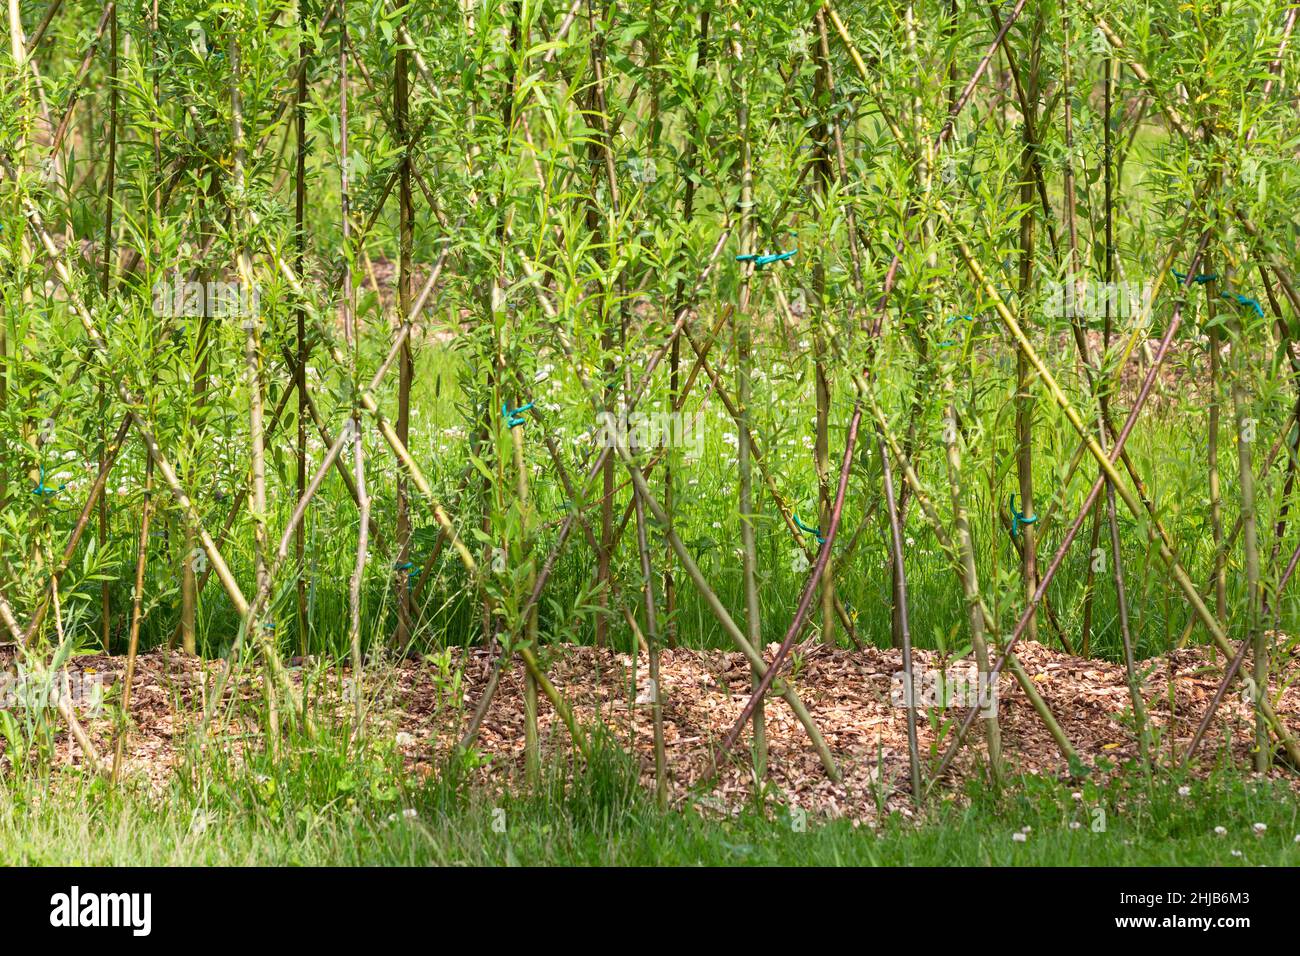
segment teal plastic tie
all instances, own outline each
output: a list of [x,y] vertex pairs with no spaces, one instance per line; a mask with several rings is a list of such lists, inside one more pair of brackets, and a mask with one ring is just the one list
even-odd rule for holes
[[[951,325],[955,322],[959,321],[974,322],[974,317],[969,315],[962,315],[949,318],[944,325]],[[945,348],[954,346],[958,344],[955,340],[948,339],[938,343],[940,348]]]
[[778,253],[760,254],[750,254],[736,255],[735,260],[741,262],[753,262],[757,270],[761,269],[767,265],[777,262],[791,259],[797,254],[797,248]]
[[1235,301],[1238,305],[1245,306],[1249,306],[1256,315],[1260,318],[1264,318],[1264,313],[1261,304],[1255,299],[1235,293],[1223,292],[1222,297]]
[[1038,520],[1038,516],[1029,517],[1015,507],[1016,494],[1012,493],[1009,499],[1009,507],[1012,517],[1012,538],[1018,537],[1020,526],[1035,524]]
[[807,533],[814,535],[818,543],[824,544],[826,540],[818,528],[806,526],[798,517],[796,513],[793,517],[794,522],[799,529]]
[[37,487],[31,493],[38,496],[51,496],[55,495],[66,488],[66,483],[61,485],[56,488],[46,486],[44,481],[45,473],[44,464],[39,465],[39,478]]
[[[1227,291],[1220,292],[1221,297],[1235,302],[1239,305],[1249,307],[1260,319],[1264,318],[1264,312],[1258,300],[1239,294]],[[1219,279],[1218,273],[1205,273],[1193,275],[1192,281],[1197,284],[1204,284]],[[1187,281],[1187,274],[1175,270],[1171,270],[1181,283]]]
[[[1202,285],[1218,279],[1218,273],[1212,273],[1206,274],[1202,273],[1191,277],[1194,283]],[[1179,272],[1178,270],[1170,270],[1180,282],[1185,282],[1188,274]]]
[[522,413],[533,409],[535,403],[529,402],[513,410],[509,408],[508,403],[503,402],[502,409],[503,418],[505,417],[510,428],[513,428],[525,424],[526,419],[522,417]]

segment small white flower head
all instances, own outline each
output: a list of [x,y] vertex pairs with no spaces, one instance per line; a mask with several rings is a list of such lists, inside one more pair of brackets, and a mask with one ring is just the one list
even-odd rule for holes
[[1012,840],[1015,842],[1023,843],[1027,841],[1027,833],[1023,832],[1017,832],[1012,834]]
[[1214,829],[1214,833],[1218,836],[1225,836],[1227,833],[1227,829],[1222,826],[1216,826]]
[[1235,849],[1230,851],[1232,856],[1238,858],[1243,857],[1242,851]]
[[720,521],[715,521],[711,524],[713,529],[721,529],[722,525]]
[[1083,799],[1083,795],[1080,791],[1076,791],[1071,794],[1073,800],[1080,801]]
[[399,746],[410,746],[414,745],[416,741],[414,736],[407,732],[402,731],[397,733],[395,736],[395,743]]
[[1077,830],[1081,828],[1082,824],[1078,821],[1072,821],[1069,825],[1070,830]]
[[1178,789],[1178,796],[1185,797],[1189,796],[1191,791],[1189,786],[1180,786]]
[[1256,834],[1262,834],[1268,829],[1266,824],[1258,822],[1254,824],[1252,828]]

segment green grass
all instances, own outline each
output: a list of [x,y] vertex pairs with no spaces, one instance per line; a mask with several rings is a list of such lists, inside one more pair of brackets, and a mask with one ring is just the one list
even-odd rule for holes
[[627,758],[612,747],[598,748],[591,766],[577,773],[552,763],[541,784],[526,793],[492,794],[451,767],[416,785],[389,753],[327,745],[283,753],[276,762],[258,754],[244,768],[218,762],[208,767],[199,785],[181,776],[157,796],[62,775],[55,782],[33,779],[0,783],[0,864],[93,865],[692,865],[1300,865],[1300,803],[1285,782],[1219,777],[1198,781],[1157,780],[1117,775],[1101,786],[1024,777],[997,795],[983,787],[933,805],[914,822],[894,814],[875,827],[801,817],[782,807],[762,813],[754,806],[725,821],[692,808],[662,811],[637,783]]

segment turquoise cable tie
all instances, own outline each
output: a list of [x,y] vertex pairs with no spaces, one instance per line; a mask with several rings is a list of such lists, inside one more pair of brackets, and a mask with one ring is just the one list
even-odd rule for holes
[[1012,536],[1014,540],[1018,535],[1020,526],[1033,524],[1038,521],[1038,516],[1028,517],[1022,512],[1017,510],[1015,504],[1016,495],[1012,493],[1009,499],[1009,506],[1012,516]]
[[503,402],[502,409],[502,414],[507,420],[509,427],[512,428],[525,424],[526,420],[522,417],[521,413],[531,410],[534,406],[534,402],[529,402],[524,405],[512,410],[509,407],[507,402]]
[[793,518],[794,522],[799,529],[807,533],[814,535],[819,543],[825,543],[825,539],[819,529],[807,526],[798,518],[797,514],[793,514]]
[[[1207,274],[1201,273],[1192,277],[1192,281],[1197,284],[1205,284],[1218,279],[1218,273],[1213,273]],[[1187,278],[1187,274],[1174,270],[1170,270],[1180,282],[1185,282]]]
[[1264,318],[1264,313],[1261,304],[1255,299],[1235,293],[1223,292],[1222,297],[1232,300],[1235,300],[1238,305],[1249,306],[1260,319]]
[[31,493],[38,496],[53,496],[66,488],[66,483],[61,485],[57,488],[46,486],[44,482],[45,471],[43,463],[39,467],[39,478],[37,487]]
[[[1235,293],[1224,291],[1219,294],[1224,298],[1233,301],[1242,306],[1249,306],[1260,319],[1265,317],[1261,304],[1255,299]],[[1216,281],[1219,277],[1217,273],[1199,274],[1192,277],[1192,281],[1198,284],[1205,284],[1212,281]],[[1188,274],[1174,270],[1170,270],[1180,281],[1185,282]]]
[[[949,318],[944,325],[950,325],[958,321],[975,322],[974,317],[969,315],[962,315]],[[941,348],[951,347],[957,344],[954,340],[945,340],[937,344]]]
[[760,254],[742,254],[735,257],[736,261],[745,262],[753,262],[757,270],[767,265],[780,261],[789,260],[797,254],[797,248],[778,253]]

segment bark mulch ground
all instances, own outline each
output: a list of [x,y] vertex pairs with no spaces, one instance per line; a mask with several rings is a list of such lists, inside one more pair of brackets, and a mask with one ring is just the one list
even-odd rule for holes
[[[829,781],[789,706],[779,698],[766,702],[769,761],[766,798],[815,812],[871,821],[881,808],[907,810],[906,708],[899,706],[901,657],[899,650],[833,650],[807,645],[795,651],[786,670],[825,736],[845,777],[840,786]],[[750,667],[739,652],[663,650],[661,672],[667,757],[673,803],[692,801],[725,813],[754,799],[753,775],[742,759],[726,766],[712,787],[702,786],[713,747],[743,709],[750,686]],[[457,739],[493,667],[488,651],[454,651],[448,664],[411,660],[371,665],[363,682],[371,733],[392,738],[414,774],[430,774]],[[1124,666],[1074,657],[1031,642],[1022,644],[1019,658],[1087,764],[1104,759],[1113,767],[1137,756]],[[653,785],[652,715],[647,702],[647,660],[612,651],[587,647],[551,648],[548,673],[584,725],[604,724],[613,738],[640,758],[644,783]],[[210,684],[220,664],[154,651],[138,661],[132,710],[135,726],[127,750],[127,769],[160,787],[167,780],[184,733],[198,721],[205,680]],[[1218,685],[1219,669],[1196,647],[1140,664],[1146,703],[1161,760],[1183,753]],[[997,689],[1004,754],[1016,773],[1067,776],[1069,768],[1012,676],[1002,675]],[[522,671],[510,668],[483,723],[478,745],[487,762],[480,772],[487,784],[505,786],[522,775],[524,740]],[[1236,689],[1226,696],[1199,754],[1205,767],[1229,750],[1232,763],[1248,768],[1254,726],[1250,709]],[[255,706],[261,695],[260,674],[250,668],[234,683],[228,719],[216,733],[235,750],[256,737]],[[321,723],[351,711],[349,672],[331,669],[313,681],[312,708]],[[1274,665],[1274,705],[1295,733],[1300,731],[1300,656],[1292,654]],[[927,709],[919,715],[919,741],[923,760],[944,749],[965,708]],[[944,786],[957,791],[972,774],[981,774],[985,738],[978,722]],[[122,678],[126,659],[99,655],[74,657],[70,668],[99,675],[110,688]],[[544,748],[569,753],[567,733],[543,698],[540,720]],[[110,754],[112,725],[106,711],[84,721],[101,754]],[[68,764],[83,761],[74,743],[60,738],[59,758]],[[935,652],[917,651],[916,669],[942,669]],[[948,663],[949,677],[969,671],[969,662]]]

